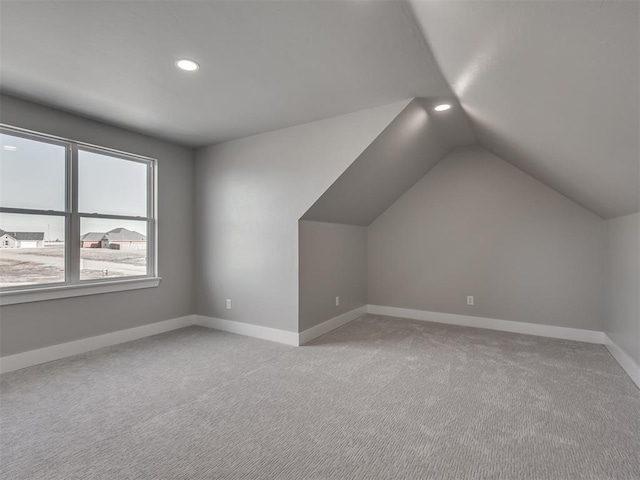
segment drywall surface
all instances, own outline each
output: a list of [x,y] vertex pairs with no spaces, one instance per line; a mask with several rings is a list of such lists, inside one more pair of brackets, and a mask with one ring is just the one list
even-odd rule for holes
[[[196,313],[212,317],[237,321],[290,331],[298,332],[298,219],[408,104],[408,100],[399,103],[210,146],[196,151],[195,207],[196,265]],[[225,301],[232,298],[232,310],[226,309]]]
[[627,353],[636,363],[640,365],[640,213],[635,213],[606,221],[607,227],[606,269],[607,273],[607,282],[605,310],[605,331],[619,347]]
[[191,238],[193,227],[192,202],[193,170],[193,151],[189,149],[11,97],[4,96],[0,98],[0,121],[6,124],[155,158],[158,160],[158,239],[159,275],[163,278],[159,287],[147,289],[12,305],[0,307],[0,326],[2,330],[0,353],[4,356],[187,315],[193,313],[192,281],[193,277],[193,255]]
[[[452,94],[423,38],[408,5],[403,1],[210,1],[90,1],[2,2],[0,64],[3,90],[69,109],[161,137],[199,147],[370,108],[417,96],[451,98]],[[185,73],[175,68],[173,62],[185,54],[201,64],[198,73]]]
[[610,218],[637,212],[640,207],[640,186],[638,182],[640,149],[640,3],[632,1],[561,1],[549,0],[527,1],[431,1],[411,0],[411,4],[439,66],[468,114],[481,144],[546,184],[604,218]]
[[[367,231],[366,227],[309,221],[299,221],[299,322],[300,332],[313,327],[325,321],[367,304]],[[336,305],[336,296],[339,296],[339,305]]]
[[[498,157],[479,147],[454,150],[373,223],[368,229],[368,303],[373,304],[594,330],[602,330],[604,271],[604,222],[598,217]],[[465,298],[470,295],[475,296],[475,306],[467,306]]]
[[414,99],[313,205],[302,218],[308,220],[367,226],[391,205],[437,163],[441,160],[452,147],[461,145],[451,144],[442,133],[451,130],[461,132],[454,141],[461,142],[465,146],[476,142],[465,115],[459,105],[446,112],[439,113],[428,107],[422,99]]

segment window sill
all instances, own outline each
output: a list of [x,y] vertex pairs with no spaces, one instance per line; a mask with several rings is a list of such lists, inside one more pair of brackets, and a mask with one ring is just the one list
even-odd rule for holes
[[28,290],[0,292],[0,306],[49,300],[124,291],[157,287],[161,281],[161,277],[149,277],[145,278],[127,279],[68,285],[61,285],[49,287],[34,288]]

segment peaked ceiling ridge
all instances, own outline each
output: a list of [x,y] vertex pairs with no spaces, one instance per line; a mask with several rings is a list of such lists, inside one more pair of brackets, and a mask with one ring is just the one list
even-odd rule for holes
[[[504,152],[495,151],[495,147],[482,133],[476,122],[471,119],[457,95],[449,77],[444,75],[440,60],[431,47],[430,42],[424,24],[419,21],[417,12],[413,1],[407,0],[406,2],[408,10],[413,17],[417,29],[423,37],[425,46],[431,53],[435,65],[451,90],[452,96],[460,109],[464,114],[468,127],[473,133],[476,145],[480,146],[496,156],[506,161],[544,185],[586,210],[604,219],[607,217],[600,214],[602,213],[586,205],[562,191],[552,182],[547,181],[548,179],[536,174],[532,169],[523,168],[522,162],[516,160],[512,160],[509,155],[500,154]],[[467,145],[453,145],[451,151],[461,148],[463,148]],[[640,195],[639,193],[638,210],[640,210]],[[450,134],[450,131],[444,131],[445,135]],[[467,146],[473,147],[474,143]]]
[[607,219],[640,211],[640,109],[640,4],[636,2],[521,2],[429,1],[409,0],[409,6],[441,73],[466,112],[478,140],[483,147],[599,217]]

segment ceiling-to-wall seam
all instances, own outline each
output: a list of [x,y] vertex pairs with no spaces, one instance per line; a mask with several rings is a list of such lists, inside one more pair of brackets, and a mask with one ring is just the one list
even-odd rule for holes
[[482,141],[478,141],[478,145],[497,157],[502,159],[511,165],[519,170],[537,181],[543,185],[557,193],[581,208],[591,213],[596,216],[602,220],[608,220],[593,210],[585,206],[556,189],[540,179],[536,176],[525,170],[508,159],[496,153],[490,148],[485,145]]

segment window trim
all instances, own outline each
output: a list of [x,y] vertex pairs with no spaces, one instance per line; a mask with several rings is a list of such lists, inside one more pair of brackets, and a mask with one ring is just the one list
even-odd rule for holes
[[[158,178],[157,159],[84,142],[61,137],[0,123],[0,132],[33,140],[64,146],[66,158],[65,167],[65,211],[4,207],[0,207],[0,213],[13,213],[65,217],[65,281],[61,282],[7,287],[0,288],[0,306],[20,303],[144,288],[157,287],[161,279],[158,275],[158,253],[157,190]],[[142,163],[148,166],[147,181],[147,208],[146,217],[136,216],[89,213],[80,212],[78,208],[78,160],[80,151],[102,154],[129,161]],[[80,258],[81,248],[80,223],[82,218],[96,218],[146,221],[147,251],[147,275],[85,280],[80,279]]]
[[45,287],[34,288],[19,290],[7,291],[0,293],[0,306],[34,302],[90,295],[100,294],[149,288],[153,288],[159,286],[162,277],[123,277],[119,280],[101,281],[93,283],[87,281],[81,284],[49,284]]

